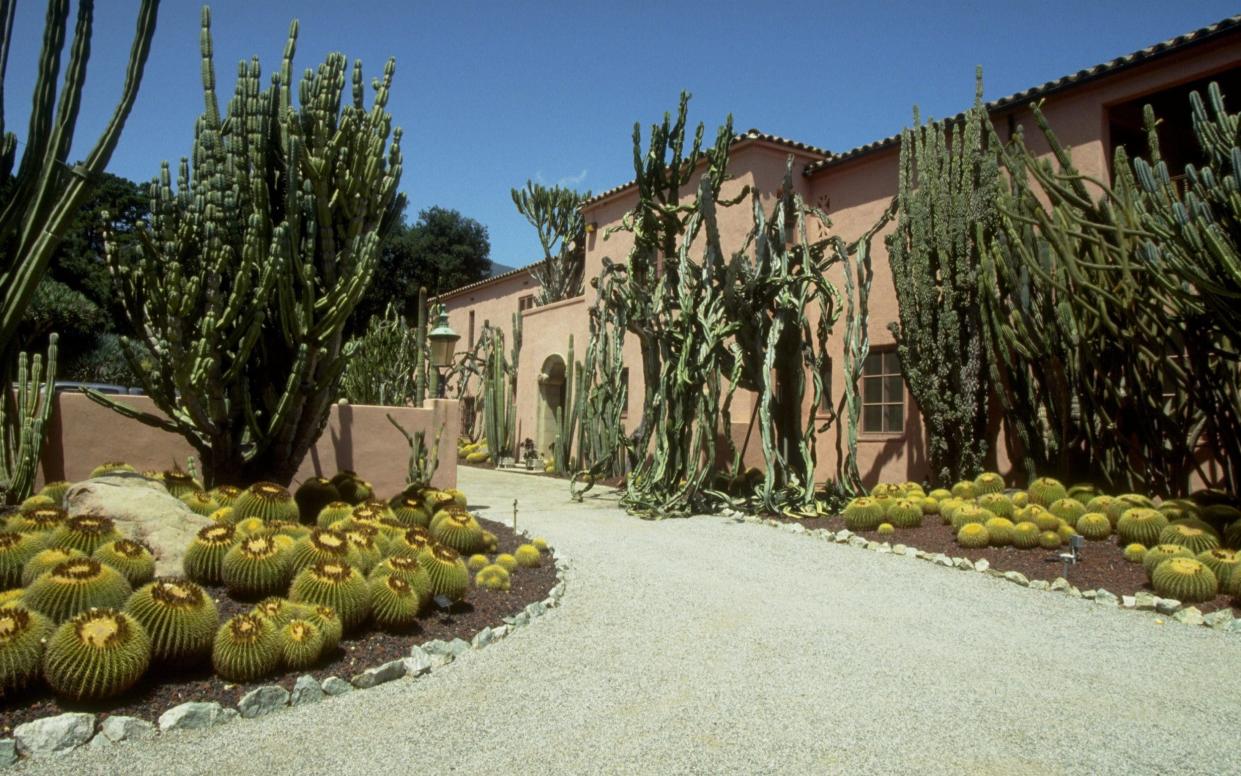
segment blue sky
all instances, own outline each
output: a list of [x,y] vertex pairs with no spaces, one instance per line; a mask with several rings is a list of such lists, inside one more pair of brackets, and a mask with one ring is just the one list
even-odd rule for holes
[[[495,262],[520,266],[538,257],[536,234],[514,210],[508,191],[528,178],[600,191],[632,178],[631,132],[636,119],[648,124],[675,107],[680,89],[692,91],[691,119],[706,122],[708,137],[730,111],[737,131],[753,128],[840,151],[900,131],[916,102],[932,117],[956,113],[972,100],[974,66],[984,65],[987,99],[1003,96],[1222,19],[1239,10],[1235,3],[1212,0],[1042,0],[1036,3],[789,0],[779,3],[719,2],[426,2],[311,0],[296,3],[220,0],[211,4],[219,90],[230,94],[236,63],[257,53],[267,74],[278,63],[291,17],[300,19],[298,70],[316,65],[329,50],[362,59],[368,76],[379,74],[388,55],[398,60],[390,111],[405,131],[403,189],[411,201],[411,215],[431,204],[454,208],[488,226]],[[161,159],[176,160],[190,151],[194,120],[202,110],[198,48],[199,4],[188,0],[164,0],[145,80],[110,170],[140,181],[156,175]],[[119,93],[138,0],[98,0],[90,71],[75,156],[84,155],[105,123]],[[5,85],[7,128],[23,137],[45,3],[19,2],[17,29]]]

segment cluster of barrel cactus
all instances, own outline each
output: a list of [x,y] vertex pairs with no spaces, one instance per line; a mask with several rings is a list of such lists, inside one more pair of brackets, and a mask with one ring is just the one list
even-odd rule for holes
[[[1222,492],[1201,490],[1191,498],[1156,500],[1139,493],[1105,494],[1089,484],[1065,485],[1051,477],[1037,477],[1023,490],[1008,487],[1000,474],[986,471],[975,478],[954,483],[950,489],[936,489],[927,494],[919,483],[878,484],[869,496],[852,499],[841,512],[846,527],[854,531],[874,531],[884,525],[883,535],[891,536],[920,523],[909,516],[911,504],[919,505],[924,516],[937,515],[945,526],[950,526],[958,544],[966,548],[1001,547],[1056,550],[1076,534],[1091,542],[1114,540],[1123,548],[1124,559],[1143,564],[1153,585],[1155,570],[1168,560],[1183,558],[1205,565],[1217,581],[1216,592],[1228,592],[1237,575],[1231,572],[1240,563],[1235,552],[1241,549],[1241,511]],[[1194,574],[1191,581],[1168,573],[1162,585],[1194,585],[1205,588],[1206,574]],[[1186,591],[1194,595],[1197,586]]]
[[[147,545],[122,537],[111,519],[98,515],[70,517],[62,506],[66,483],[51,483],[0,522],[0,695],[18,690],[41,678],[60,696],[76,701],[95,701],[123,694],[153,665],[180,670],[209,665],[227,681],[252,682],[279,669],[304,670],[335,654],[341,637],[371,627],[398,632],[410,630],[434,598],[461,601],[474,589],[508,591],[515,571],[541,565],[548,545],[541,539],[517,547],[513,555],[497,554],[499,539],[468,511],[468,500],[461,490],[412,486],[388,500],[375,499],[372,486],[353,471],[305,481],[294,493],[271,482],[258,482],[245,489],[218,488],[208,492],[184,473],[152,472],[147,475],[181,486],[185,493],[221,503],[186,549],[183,565],[186,577],[155,577],[155,559]],[[253,602],[253,608],[222,622],[216,603],[222,586],[234,601]],[[99,468],[104,473],[133,467],[114,464]]]

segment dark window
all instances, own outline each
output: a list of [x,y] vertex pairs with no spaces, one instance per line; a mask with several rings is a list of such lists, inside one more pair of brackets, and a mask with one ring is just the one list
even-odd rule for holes
[[535,306],[535,296],[532,294],[519,297],[519,312],[522,312]]
[[825,357],[821,374],[822,384],[822,392],[820,397],[819,412],[825,414],[831,414],[834,410],[832,395],[832,361],[830,357]]
[[475,343],[475,311],[469,311],[468,326],[468,349],[473,350]]
[[893,349],[871,351],[864,362],[862,378],[862,432],[900,434],[904,428],[904,383],[900,371],[898,353]]
[[622,393],[621,404],[621,417],[627,417],[628,413],[629,381],[629,367],[623,367],[621,373],[621,379],[620,381]]

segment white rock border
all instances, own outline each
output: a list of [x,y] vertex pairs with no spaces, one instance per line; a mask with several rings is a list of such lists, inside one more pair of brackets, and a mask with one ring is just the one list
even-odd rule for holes
[[[71,712],[36,719],[17,726],[11,738],[0,739],[0,769],[7,768],[22,759],[61,755],[82,747],[100,748],[131,740],[146,740],[169,732],[209,728],[241,718],[256,718],[291,706],[308,704],[351,691],[367,689],[402,678],[415,679],[447,665],[463,654],[495,644],[559,606],[566,590],[567,573],[571,566],[569,559],[552,546],[550,554],[556,569],[556,581],[545,599],[531,603],[516,614],[504,617],[502,623],[484,627],[467,641],[458,637],[449,642],[433,640],[412,647],[408,657],[371,667],[347,680],[337,676],[329,676],[320,682],[308,673],[297,678],[292,693],[278,685],[264,685],[254,688],[239,699],[236,707],[226,707],[216,702],[187,702],[167,709],[159,716],[157,725],[133,718],[112,716],[99,725],[94,714]],[[518,533],[530,539],[528,531],[522,528]]]
[[1157,616],[1167,616],[1181,624],[1206,627],[1241,637],[1241,618],[1234,618],[1230,610],[1219,610],[1204,615],[1196,606],[1186,606],[1174,599],[1162,598],[1144,591],[1131,595],[1119,596],[1103,588],[1082,591],[1060,576],[1053,581],[1031,580],[1017,571],[1002,572],[991,567],[985,558],[975,562],[963,557],[951,557],[942,553],[931,553],[901,544],[869,540],[846,529],[834,532],[826,529],[808,529],[800,523],[776,520],[733,510],[723,515],[738,522],[765,525],[796,534],[802,534],[816,539],[887,554],[927,561],[941,567],[977,572],[1024,587],[1036,590],[1061,593],[1073,598],[1093,601],[1097,605],[1149,612]]

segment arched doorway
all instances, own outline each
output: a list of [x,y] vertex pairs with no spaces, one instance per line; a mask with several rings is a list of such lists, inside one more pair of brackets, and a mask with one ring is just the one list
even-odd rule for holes
[[539,387],[538,409],[535,441],[539,453],[549,458],[558,431],[557,412],[563,407],[565,399],[565,361],[560,354],[553,354],[544,359],[538,379]]

